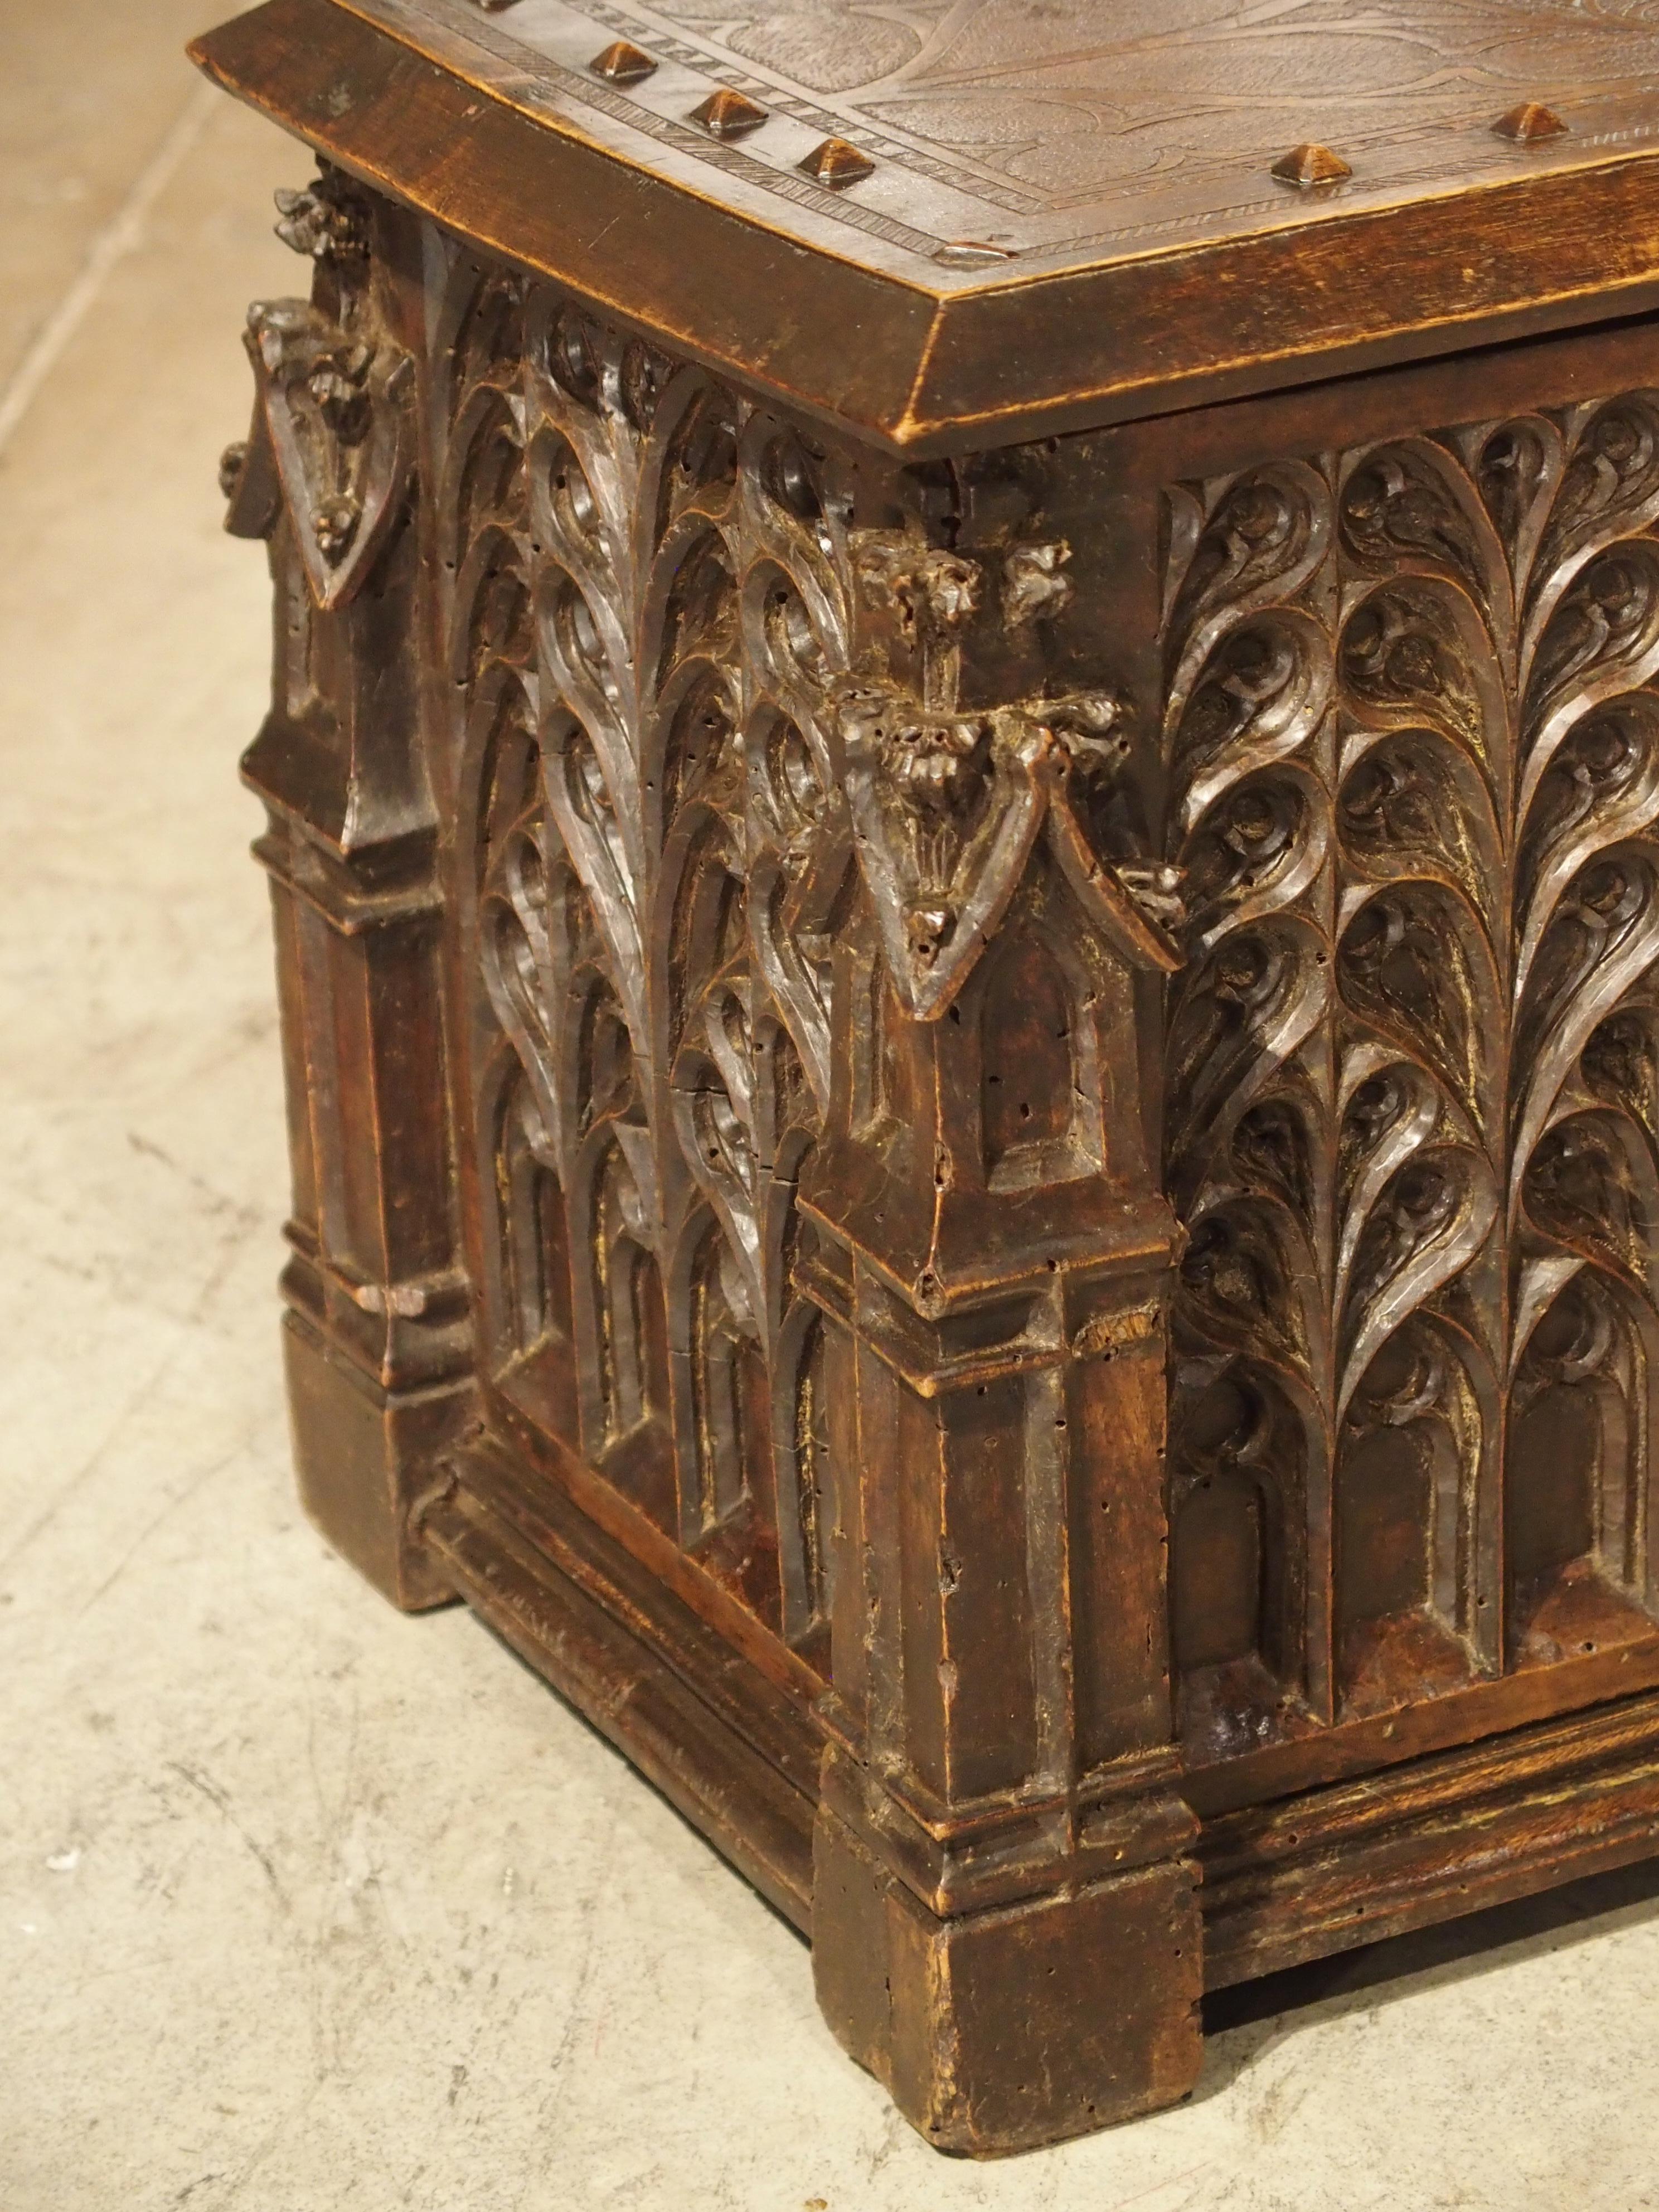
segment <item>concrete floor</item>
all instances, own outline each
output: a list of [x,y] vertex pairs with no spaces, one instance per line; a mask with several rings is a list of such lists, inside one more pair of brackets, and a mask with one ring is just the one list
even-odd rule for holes
[[0,2212],[1628,2212],[1659,2205],[1659,1875],[1645,1869],[1246,1992],[1219,2015],[1199,2094],[1184,2109],[1059,2152],[979,2168],[930,2154],[835,2046],[814,2010],[806,1949],[619,1760],[463,1613],[401,1620],[331,1557],[293,1507],[278,1380],[274,1279],[285,1184],[264,888],[244,849],[257,824],[234,763],[261,709],[265,613],[261,560],[220,535],[214,460],[247,415],[238,328],[248,297],[295,289],[301,268],[270,237],[270,190],[307,165],[266,128],[194,84],[177,50],[211,0],[16,0],[0,9]]

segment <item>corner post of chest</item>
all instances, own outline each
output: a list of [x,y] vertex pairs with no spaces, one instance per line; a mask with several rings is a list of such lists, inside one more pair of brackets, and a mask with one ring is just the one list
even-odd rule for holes
[[423,745],[424,599],[416,404],[421,308],[407,216],[327,167],[309,191],[278,195],[281,234],[313,264],[309,297],[261,301],[250,310],[246,342],[256,383],[252,429],[222,467],[231,533],[267,542],[275,597],[271,708],[242,763],[243,779],[264,805],[269,826],[254,849],[270,878],[293,1183],[283,1342],[301,1501],[324,1535],[386,1595],[405,1610],[444,1602],[450,1594],[410,1525],[438,1455],[469,1414],[473,1379],[468,1283],[459,1262],[447,1093],[438,825]]
[[[1166,1629],[1165,1319],[1179,1235],[1155,1174],[1154,1108],[1140,1072],[1156,1046],[1170,944],[1115,878],[1077,870],[1068,769],[1034,738],[1022,757],[1033,775],[1053,767],[1042,816],[980,951],[941,979],[957,924],[949,898],[933,900],[921,960],[907,971],[898,932],[872,957],[848,949],[836,980],[838,1101],[801,1193],[809,1237],[797,1276],[826,1316],[832,1693],[816,1838],[813,1934],[817,1993],[834,2030],[930,2142],[981,2155],[1053,2142],[1176,2102],[1191,2088],[1200,2054],[1201,1936],[1191,1849],[1197,1825],[1179,1790]],[[1018,761],[1005,791],[973,799],[980,808],[1020,803]]]

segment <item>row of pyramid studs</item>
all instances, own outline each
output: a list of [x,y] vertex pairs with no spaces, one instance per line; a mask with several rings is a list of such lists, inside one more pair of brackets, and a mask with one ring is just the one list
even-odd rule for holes
[[[769,118],[769,111],[735,90],[720,88],[692,109],[690,118],[722,142],[738,140],[760,128]],[[829,189],[842,190],[873,174],[876,163],[846,139],[831,136],[815,147],[798,166],[800,170]],[[1271,166],[1272,176],[1298,189],[1332,185],[1353,174],[1352,166],[1329,147],[1307,142],[1289,150]],[[1522,145],[1541,143],[1565,134],[1569,128],[1547,105],[1526,100],[1510,110],[1491,126],[1495,133]],[[659,63],[630,42],[619,40],[609,46],[588,64],[592,72],[618,84],[635,84],[655,72]],[[959,250],[963,260],[1001,258],[1000,248],[967,246]],[[501,12],[515,0],[478,0],[487,12]]]
[[[750,135],[769,120],[769,112],[738,92],[725,88],[710,94],[689,117],[718,139],[728,142]],[[816,147],[798,166],[805,173],[830,189],[840,190],[871,176],[876,165],[868,156],[843,138],[830,137]],[[619,84],[633,84],[653,74],[659,64],[627,40],[618,40],[605,49],[589,65],[594,73]]]
[[[1302,188],[1333,184],[1353,174],[1351,166],[1329,147],[1310,143],[1293,148],[1272,166],[1271,174],[1280,181]],[[1547,106],[1528,100],[1510,110],[1491,126],[1494,133],[1522,145],[1538,143],[1565,134],[1569,127]]]
[[[1332,185],[1352,174],[1352,166],[1329,147],[1306,142],[1291,149],[1271,166],[1272,176],[1298,189]],[[708,96],[690,116],[722,142],[738,139],[757,130],[769,119],[768,111],[740,94],[725,88]],[[871,175],[877,165],[847,140],[831,136],[814,149],[798,167],[822,185],[839,191]],[[1537,101],[1522,101],[1492,124],[1493,132],[1521,144],[1537,143],[1565,134],[1569,127],[1547,106]],[[623,85],[636,82],[653,74],[659,64],[632,43],[619,40],[605,48],[589,65],[593,72]],[[501,12],[516,0],[477,0],[485,11]]]

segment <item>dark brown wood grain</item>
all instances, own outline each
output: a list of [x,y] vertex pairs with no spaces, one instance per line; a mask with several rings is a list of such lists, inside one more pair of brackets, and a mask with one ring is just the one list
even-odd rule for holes
[[[204,47],[210,67],[339,160],[279,208],[312,291],[252,311],[253,429],[225,459],[232,530],[268,541],[276,599],[274,704],[244,766],[267,810],[294,1170],[287,1346],[302,1495],[321,1528],[400,1605],[464,1598],[616,1742],[810,1939],[826,2016],[931,2142],[976,2154],[1030,2147],[1173,2102],[1196,2075],[1200,1990],[1515,1895],[1659,1846],[1659,356],[1624,286],[1644,254],[1646,158],[1553,155],[1534,173],[1330,204],[1316,222],[1264,212],[1174,251],[1034,267],[1019,294],[817,207],[659,131],[652,167],[491,76],[507,49],[471,7],[276,0]],[[865,80],[704,138],[727,152],[876,115]],[[680,100],[700,40],[589,74],[636,102]],[[1491,283],[1455,313],[1395,312],[1449,283],[1458,223]],[[1232,159],[1194,76],[1194,206]],[[893,13],[890,34],[921,40],[902,143],[920,161],[927,25]],[[903,410],[925,355],[950,461]],[[766,72],[767,23],[732,17],[721,40]],[[1588,179],[1632,219],[1589,251]],[[1527,209],[1524,258],[1488,222],[1504,192]],[[1043,143],[1042,220],[1077,218]],[[1011,62],[986,109],[1030,90]]]
[[[1659,295],[1659,174],[1651,134],[1659,33],[1644,17],[1583,18],[1497,0],[1476,11],[1417,0],[1391,7],[1399,40],[1350,36],[1339,0],[1310,0],[1243,33],[1223,6],[1172,40],[1107,0],[1065,11],[1071,58],[1035,62],[1053,33],[1049,10],[989,3],[971,11],[963,37],[982,58],[957,81],[913,74],[878,99],[883,137],[780,71],[769,131],[732,145],[689,118],[735,62],[707,45],[631,89],[588,68],[616,12],[526,43],[512,21],[455,0],[270,0],[194,47],[205,70],[354,173],[714,367],[908,452],[955,451],[1124,418],[1651,307]],[[1297,52],[1329,92],[1332,133],[1355,148],[1353,177],[1303,192],[1274,180],[1256,106],[1230,97],[1242,40],[1255,64]],[[1127,66],[1139,162],[1084,172],[1084,190],[1047,193],[995,172],[997,106],[1037,142],[1069,112],[1071,159],[1091,147],[1073,105]],[[881,149],[872,179],[842,192],[806,183],[795,161],[827,128]],[[1516,100],[1567,82],[1565,135],[1520,146],[1491,128]],[[834,40],[854,41],[873,18],[842,13],[818,30],[824,71],[848,83]],[[1175,132],[1161,167],[1146,155],[1161,118]],[[927,137],[928,118],[967,133],[959,148]]]

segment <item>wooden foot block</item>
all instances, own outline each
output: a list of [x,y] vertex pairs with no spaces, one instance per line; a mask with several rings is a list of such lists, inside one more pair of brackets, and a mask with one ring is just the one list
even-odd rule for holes
[[1060,1893],[941,1921],[884,1869],[832,1813],[823,1810],[815,1833],[813,1960],[820,2004],[840,2040],[884,2083],[909,2122],[939,2148],[981,2155],[1020,2150],[1073,2136],[1176,2103],[1191,2089],[1200,2060],[1201,1942],[1192,1866],[1164,1863]]
[[404,1396],[388,1392],[335,1351],[297,1316],[289,1315],[284,1331],[284,1350],[296,1471],[301,1503],[319,1531],[381,1594],[403,1610],[417,1611],[449,1602],[455,1595],[432,1553],[412,1534],[410,1516],[422,1489],[431,1487],[437,1450],[456,1425],[455,1392],[444,1389]]

